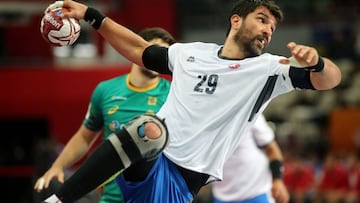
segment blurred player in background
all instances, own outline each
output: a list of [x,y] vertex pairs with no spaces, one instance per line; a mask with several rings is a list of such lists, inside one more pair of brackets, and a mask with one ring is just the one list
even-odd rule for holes
[[239,145],[229,159],[225,162],[222,181],[214,182],[211,186],[214,198],[214,203],[271,203],[275,202],[280,203],[287,203],[289,200],[289,194],[282,179],[283,168],[282,164],[283,160],[282,154],[280,148],[275,140],[275,137],[273,131],[267,123],[263,115],[260,115],[248,132],[244,134],[242,139]]
[[[170,82],[160,77],[158,73],[147,69],[142,68],[135,64],[133,64],[128,74],[116,77],[98,84],[92,95],[88,111],[84,120],[78,131],[75,133],[51,167],[44,175],[39,178],[35,184],[34,189],[39,192],[48,188],[51,180],[55,178],[62,183],[64,182],[64,170],[70,167],[82,158],[89,150],[91,146],[101,133],[105,136],[101,139],[106,140],[110,134],[115,133],[121,129],[123,125],[136,116],[144,113],[155,114],[164,103],[169,92]],[[174,38],[166,31],[161,28],[154,27],[146,29],[138,34],[149,43],[167,47],[175,42]],[[121,193],[115,181],[110,181],[104,186],[100,203],[119,203],[124,201]],[[141,167],[140,163],[133,168]]]

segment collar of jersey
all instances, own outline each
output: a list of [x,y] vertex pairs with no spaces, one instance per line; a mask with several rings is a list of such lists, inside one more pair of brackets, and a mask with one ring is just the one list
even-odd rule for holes
[[220,48],[217,54],[219,58],[227,60],[241,60],[243,59],[233,58],[229,58],[221,55],[223,47],[224,46],[220,47]]
[[137,87],[133,86],[130,82],[130,75],[127,75],[126,80],[126,84],[128,88],[134,91],[139,92],[143,92],[151,90],[155,88],[159,83],[159,78],[152,84],[146,87]]

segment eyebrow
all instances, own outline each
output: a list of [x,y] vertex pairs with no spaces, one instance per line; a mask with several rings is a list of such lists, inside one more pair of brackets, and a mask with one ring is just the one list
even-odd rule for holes
[[[260,12],[256,15],[260,15],[266,18],[266,19],[270,19],[270,16],[262,12]],[[274,23],[273,27],[274,26],[273,28],[275,31],[276,27],[276,23]]]
[[269,18],[270,17],[266,14],[262,12],[259,12],[258,15],[261,15],[267,18],[268,20]]

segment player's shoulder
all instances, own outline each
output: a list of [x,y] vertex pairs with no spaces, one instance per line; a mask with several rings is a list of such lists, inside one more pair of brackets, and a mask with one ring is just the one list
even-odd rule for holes
[[269,53],[264,53],[259,56],[259,57],[265,60],[268,60],[274,62],[278,62],[282,59],[283,59],[287,58],[285,56],[277,55]]
[[160,76],[158,87],[157,85],[157,89],[161,89],[159,90],[167,92],[170,90],[171,83],[170,80],[169,82],[170,78],[168,79],[161,77]]
[[124,84],[126,84],[126,80],[127,74],[123,75],[122,75],[115,77],[104,80],[98,83],[97,88],[104,88],[117,86],[122,83],[123,80]]
[[185,50],[193,49],[191,50],[195,49],[206,50],[217,48],[215,49],[219,48],[220,45],[214,43],[200,42],[189,42],[187,43],[176,43],[171,46],[172,47],[179,49],[187,49]]

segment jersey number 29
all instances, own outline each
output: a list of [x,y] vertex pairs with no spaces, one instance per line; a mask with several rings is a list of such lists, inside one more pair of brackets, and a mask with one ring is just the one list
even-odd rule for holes
[[205,74],[206,75],[199,75],[198,77],[200,80],[196,85],[194,88],[195,93],[196,92],[200,92],[200,93],[204,92],[208,94],[213,94],[215,91],[217,86],[218,80],[218,75],[214,74],[209,75],[209,76]]

